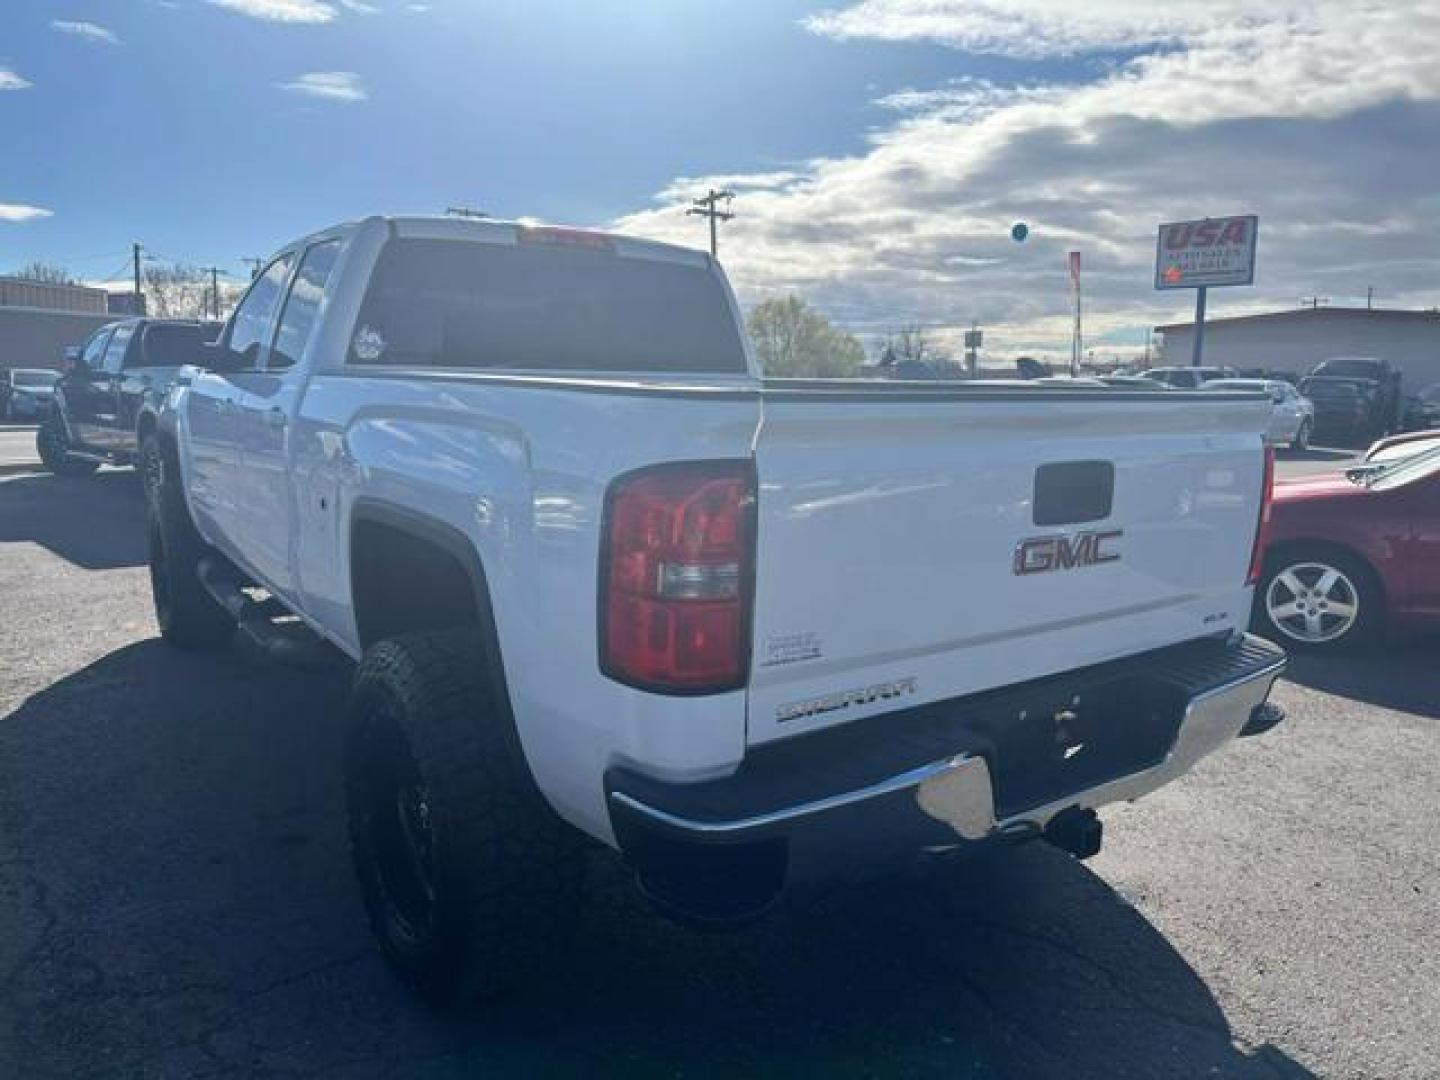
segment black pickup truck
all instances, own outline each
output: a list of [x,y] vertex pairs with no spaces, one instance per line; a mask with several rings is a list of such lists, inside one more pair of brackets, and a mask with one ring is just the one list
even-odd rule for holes
[[221,324],[211,322],[131,318],[99,327],[79,349],[67,350],[66,369],[55,388],[53,404],[37,431],[37,451],[46,468],[59,475],[87,475],[103,463],[128,464],[135,461],[140,441],[154,423],[156,412],[180,366],[194,362],[204,343],[217,337]]
[[1315,430],[1346,435],[1366,441],[1400,430],[1403,425],[1403,396],[1401,392],[1401,374],[1388,360],[1370,357],[1335,357],[1318,363],[1300,385],[1301,392],[1315,403]]

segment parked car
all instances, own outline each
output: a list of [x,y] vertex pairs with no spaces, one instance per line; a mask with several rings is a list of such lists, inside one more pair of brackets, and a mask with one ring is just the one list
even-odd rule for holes
[[1375,434],[1374,407],[1374,390],[1372,384],[1346,377],[1310,376],[1302,380],[1299,386],[1300,393],[1312,402],[1314,410],[1314,435],[1323,436],[1327,441],[1352,442],[1372,439]]
[[1375,640],[1387,626],[1404,628],[1440,624],[1440,446],[1387,463],[1357,467],[1340,474],[1294,480],[1276,485],[1268,544],[1254,612],[1255,629],[1289,648],[1326,651],[1355,647]]
[[1363,464],[1385,464],[1423,452],[1435,446],[1440,446],[1440,429],[1409,432],[1391,436],[1378,440],[1369,447],[1361,459]]
[[1092,376],[1073,376],[1068,375],[1048,375],[1032,381],[1039,386],[1103,389],[1107,384],[1099,379]]
[[1408,431],[1440,429],[1440,382],[1426,386],[1414,394],[1406,397],[1404,402],[1403,429]]
[[1384,359],[1368,357],[1336,357],[1321,362],[1312,369],[1307,378],[1330,378],[1351,380],[1358,388],[1366,410],[1362,429],[1356,433],[1372,438],[1397,430],[1401,424],[1402,405],[1400,372]]
[[1259,733],[1277,718],[1260,707],[1285,660],[1281,649],[1244,634],[1268,494],[1267,401],[1257,394],[1118,394],[1085,386],[763,380],[722,270],[710,255],[623,236],[464,219],[370,218],[290,243],[260,273],[200,367],[182,374],[142,452],[160,478],[149,506],[150,574],[161,635],[178,648],[218,648],[240,627],[266,645],[283,641],[269,617],[286,611],[359,662],[347,723],[345,769],[351,846],[372,926],[393,969],[434,996],[494,991],[527,974],[545,978],[576,907],[588,838],[625,854],[645,895],[666,912],[716,927],[767,911],[782,894],[935,847],[975,848],[1043,837],[1082,857],[1099,849],[1098,806],[1152,791],[1237,735]]
[[68,364],[68,369],[56,384],[55,407],[46,414],[37,433],[37,450],[44,465],[57,474],[86,475],[103,463],[128,464],[136,461],[140,443],[153,427],[160,403],[180,367],[199,358],[203,344],[219,333],[219,323],[133,318],[108,324],[95,331]]
[[1146,378],[1163,383],[1173,388],[1186,389],[1198,389],[1207,382],[1215,379],[1236,377],[1235,368],[1206,366],[1173,366],[1152,368],[1142,373]]
[[43,416],[49,408],[54,394],[54,386],[61,373],[49,369],[37,368],[14,368],[0,371],[0,417],[10,420],[36,420]]
[[1170,389],[1167,383],[1141,375],[1132,375],[1112,374],[1098,377],[1101,382],[1109,386],[1123,389],[1138,390],[1161,390]]
[[1203,388],[1208,391],[1225,390],[1241,390],[1265,393],[1272,403],[1271,421],[1266,434],[1267,441],[1274,445],[1286,446],[1295,450],[1303,450],[1308,447],[1315,417],[1315,407],[1311,401],[1299,393],[1295,387],[1284,381],[1253,379],[1218,379],[1207,382]]

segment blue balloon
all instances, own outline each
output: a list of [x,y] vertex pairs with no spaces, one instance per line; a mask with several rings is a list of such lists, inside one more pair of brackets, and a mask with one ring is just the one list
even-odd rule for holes
[[1011,227],[1010,234],[1013,240],[1017,242],[1023,242],[1027,237],[1029,233],[1029,228],[1024,222],[1017,222]]

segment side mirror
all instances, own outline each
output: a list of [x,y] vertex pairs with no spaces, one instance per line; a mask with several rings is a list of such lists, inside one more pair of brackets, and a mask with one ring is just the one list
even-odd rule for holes
[[222,373],[240,370],[245,366],[242,357],[236,354],[220,341],[202,343],[196,362],[197,366],[213,372]]
[[70,375],[77,371],[81,365],[82,357],[82,349],[78,346],[68,346],[63,349],[62,371],[63,375]]

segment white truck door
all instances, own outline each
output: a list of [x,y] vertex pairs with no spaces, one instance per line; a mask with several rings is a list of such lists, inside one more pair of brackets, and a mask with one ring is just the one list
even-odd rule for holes
[[247,379],[238,414],[240,468],[237,482],[245,505],[247,553],[251,567],[269,587],[294,607],[299,594],[292,556],[292,546],[297,518],[289,458],[291,427],[309,366],[303,359],[315,331],[326,287],[340,250],[340,240],[328,240],[312,245],[304,252],[282,304],[274,337],[265,353],[262,372]]
[[287,252],[270,263],[253,283],[233,315],[219,344],[228,355],[222,371],[203,371],[194,377],[186,400],[189,458],[188,486],[191,505],[202,534],[233,558],[239,548],[249,548],[248,538],[257,520],[247,500],[240,446],[243,435],[242,410],[246,391],[257,378],[264,378],[264,365],[281,298],[294,263],[294,252]]

